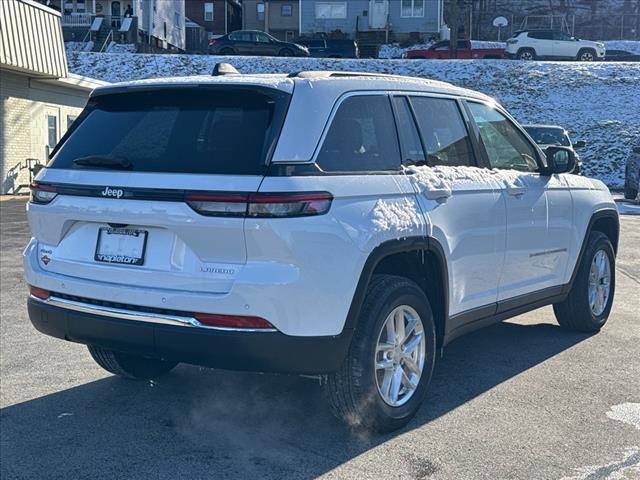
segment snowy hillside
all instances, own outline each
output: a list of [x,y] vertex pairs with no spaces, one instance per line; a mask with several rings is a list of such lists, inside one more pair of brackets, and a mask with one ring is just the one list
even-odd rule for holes
[[574,140],[585,140],[588,146],[580,151],[587,175],[597,177],[612,187],[622,187],[624,168],[630,145],[640,140],[640,63],[596,63],[488,61],[432,61],[304,59],[298,58],[187,56],[182,55],[101,54],[70,51],[68,60],[71,72],[112,82],[137,79],[210,73],[216,62],[225,61],[230,62],[243,73],[286,73],[304,70],[364,71],[408,75],[436,79],[481,91],[498,99],[522,123],[548,123],[562,125],[570,131]]

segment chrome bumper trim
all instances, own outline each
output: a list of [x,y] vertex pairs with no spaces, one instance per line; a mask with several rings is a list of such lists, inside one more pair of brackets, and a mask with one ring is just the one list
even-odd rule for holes
[[103,316],[120,319],[167,325],[190,327],[194,327],[213,330],[239,332],[277,332],[277,329],[247,329],[223,327],[217,327],[204,325],[194,317],[180,316],[165,314],[157,314],[149,312],[141,312],[130,310],[89,304],[60,298],[52,296],[45,300],[34,296],[30,295],[31,299],[45,304],[78,312]]

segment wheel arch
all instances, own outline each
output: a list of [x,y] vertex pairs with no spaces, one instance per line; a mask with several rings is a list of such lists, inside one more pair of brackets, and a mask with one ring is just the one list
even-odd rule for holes
[[424,292],[430,302],[436,326],[436,336],[438,349],[442,346],[446,329],[446,321],[448,317],[448,272],[444,250],[437,240],[431,237],[411,237],[384,242],[374,249],[367,259],[361,273],[346,320],[345,329],[356,329],[362,305],[369,285],[373,276],[377,274],[389,274],[401,276],[416,282]]
[[609,208],[594,212],[590,219],[580,248],[580,252],[575,263],[570,281],[565,287],[565,293],[569,291],[574,283],[579,268],[584,256],[589,236],[594,231],[598,231],[606,235],[612,243],[614,251],[617,255],[619,238],[619,216],[617,210]]

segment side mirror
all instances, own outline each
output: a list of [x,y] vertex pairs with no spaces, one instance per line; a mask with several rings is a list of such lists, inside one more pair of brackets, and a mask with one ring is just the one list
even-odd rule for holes
[[559,146],[550,146],[545,151],[545,155],[547,159],[548,168],[546,173],[550,175],[551,174],[570,173],[576,168],[576,159],[575,154],[571,148]]
[[586,142],[581,140],[582,141],[578,141],[574,143],[573,142],[573,147],[576,148],[584,148],[586,146]]

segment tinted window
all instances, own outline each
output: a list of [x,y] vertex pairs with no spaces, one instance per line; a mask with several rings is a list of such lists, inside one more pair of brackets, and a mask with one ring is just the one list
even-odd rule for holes
[[528,36],[531,38],[538,39],[543,39],[548,40],[552,39],[552,32],[544,31],[535,31],[531,32],[528,32]]
[[571,143],[566,132],[560,128],[538,127],[526,127],[524,128],[537,144],[544,145],[550,145],[571,146]]
[[317,163],[323,171],[340,172],[399,170],[400,166],[400,154],[395,126],[389,98],[381,95],[351,96],[341,104],[334,118],[317,159]]
[[53,159],[53,168],[92,168],[74,163],[75,159],[95,157],[109,161],[129,162],[133,171],[218,174],[261,174],[266,167],[266,152],[279,131],[287,101],[286,94],[263,95],[253,90],[198,90],[168,90],[108,95],[96,98],[87,108],[82,117]]
[[411,100],[428,157],[428,165],[465,166],[474,164],[472,151],[465,125],[455,100],[424,97],[412,97]]
[[270,38],[268,35],[261,33],[255,33],[255,41],[257,42],[264,43],[268,43],[270,42]]
[[233,33],[229,35],[229,38],[234,41],[244,41],[248,42],[252,41],[252,33],[247,31],[239,31]]
[[449,48],[449,41],[441,41],[434,44],[433,44],[431,48],[433,49],[442,50],[448,50]]
[[425,157],[419,135],[406,97],[395,97],[393,101],[395,105],[398,131],[401,145],[403,163],[424,161]]
[[481,141],[485,149],[492,168],[509,169],[524,171],[538,171],[538,166],[536,160],[537,155],[535,149],[524,136],[506,117],[496,110],[488,106],[479,103],[469,102],[469,106],[473,117],[479,129]]
[[571,36],[563,32],[557,31],[553,33],[553,37],[555,40],[566,41],[571,41],[573,40]]

